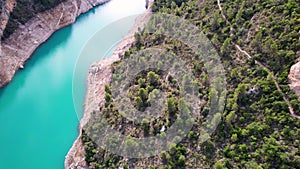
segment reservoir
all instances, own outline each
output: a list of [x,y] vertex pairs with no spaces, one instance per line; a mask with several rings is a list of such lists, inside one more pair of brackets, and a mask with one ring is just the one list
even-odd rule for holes
[[[87,42],[95,33],[121,18],[134,15],[139,14],[145,11],[145,0],[112,0],[107,3],[91,10],[87,13],[79,17],[75,23],[54,33],[48,41],[39,47],[25,65],[25,69],[18,71],[11,83],[7,86],[0,90],[0,169],[63,169],[65,156],[78,135],[78,126],[79,122],[75,110],[72,93],[72,83],[76,62],[83,48]],[[84,63],[86,67],[93,62],[99,60],[103,57],[108,56],[111,52],[111,45],[119,41],[128,31],[131,26],[120,26],[110,30],[97,44],[101,50],[99,50],[99,56],[90,59]],[[78,102],[84,104],[85,85],[80,90]],[[80,107],[76,111],[83,111]],[[85,80],[85,75],[81,80]]]

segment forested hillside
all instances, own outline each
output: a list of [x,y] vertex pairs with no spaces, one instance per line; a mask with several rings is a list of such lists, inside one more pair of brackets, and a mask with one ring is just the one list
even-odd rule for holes
[[[300,111],[298,97],[289,89],[288,74],[291,66],[299,57],[300,42],[299,38],[300,26],[300,2],[296,0],[200,0],[155,0],[152,8],[153,12],[167,13],[182,17],[197,26],[209,39],[219,54],[226,73],[227,89],[227,94],[225,110],[222,114],[220,124],[207,142],[199,143],[199,133],[210,106],[210,99],[214,92],[209,85],[209,78],[206,70],[203,61],[184,44],[175,39],[160,35],[159,27],[154,34],[145,29],[135,34],[136,40],[135,45],[125,53],[124,58],[128,57],[133,52],[152,47],[162,48],[170,50],[185,60],[192,69],[197,80],[196,84],[199,90],[199,97],[202,101],[202,106],[200,112],[201,116],[196,120],[192,129],[184,139],[178,145],[170,145],[170,151],[165,151],[156,156],[143,159],[128,159],[112,154],[97,146],[88,133],[101,130],[100,115],[105,117],[112,127],[124,134],[133,137],[146,137],[161,134],[161,126],[170,127],[178,116],[177,114],[184,104],[184,101],[180,99],[175,81],[165,73],[158,70],[152,70],[140,73],[136,79],[131,83],[129,96],[137,109],[142,111],[147,107],[155,89],[159,89],[168,94],[166,108],[161,118],[150,122],[145,120],[139,125],[135,125],[124,117],[116,110],[109,85],[106,86],[105,105],[97,112],[93,112],[95,116],[88,124],[87,130],[83,131],[82,139],[85,145],[86,159],[90,168],[116,168],[120,166],[127,168],[251,168],[281,168],[287,169],[300,168]],[[112,67],[115,73],[114,77],[118,77],[116,73],[121,63],[115,63]],[[129,136],[125,144],[135,145]]]

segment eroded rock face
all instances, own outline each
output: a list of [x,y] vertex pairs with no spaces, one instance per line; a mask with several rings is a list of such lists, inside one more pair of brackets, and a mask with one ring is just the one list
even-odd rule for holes
[[300,98],[300,62],[299,62],[295,64],[291,67],[289,76],[288,76],[290,83],[290,85],[289,85],[292,90],[297,94],[298,98]]
[[[1,42],[0,59],[0,88],[9,83],[12,79],[15,73],[19,68],[23,66],[25,62],[31,55],[38,46],[44,42],[57,30],[70,24],[74,23],[77,17],[81,14],[88,11],[88,10],[97,5],[98,5],[106,2],[110,0],[66,0],[53,8],[44,12],[39,13],[31,19],[24,25],[20,25],[8,38]],[[12,10],[15,2],[15,0],[7,0],[7,11]],[[1,34],[3,33],[3,29],[6,25],[9,15],[5,15],[6,21],[1,18]]]
[[[16,0],[7,0],[5,1],[0,1],[0,55],[1,57],[2,50],[1,39],[3,35],[3,32],[6,27],[7,24],[10,16],[10,14],[12,11],[16,3]],[[0,85],[1,83],[1,73],[0,75]],[[4,79],[3,77],[2,79]]]
[[16,3],[16,0],[8,0],[4,1],[1,1],[0,4],[0,22],[1,20],[0,27],[0,40],[3,34],[4,29],[5,29],[9,19],[10,14],[12,11]]

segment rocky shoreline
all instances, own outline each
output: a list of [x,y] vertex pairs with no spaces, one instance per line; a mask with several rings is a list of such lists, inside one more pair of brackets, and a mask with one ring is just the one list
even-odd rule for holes
[[[81,139],[81,131],[84,125],[87,123],[91,116],[91,113],[96,110],[97,112],[100,108],[105,102],[104,98],[105,92],[105,85],[110,83],[111,77],[112,79],[111,64],[117,61],[123,56],[124,52],[130,48],[135,41],[134,37],[134,33],[137,32],[138,28],[143,27],[144,23],[150,18],[151,14],[151,9],[147,9],[145,13],[137,17],[134,25],[127,35],[123,38],[114,51],[111,57],[100,61],[91,65],[89,71],[87,79],[87,88],[85,101],[84,106],[84,112],[83,117],[80,122],[79,129],[79,136],[75,141],[72,147],[68,153],[65,160],[65,169],[84,169],[88,168],[85,159],[85,153],[84,146]],[[149,0],[149,6],[152,6],[153,0]]]
[[[31,56],[34,51],[51,36],[54,32],[75,22],[76,19],[79,15],[84,13],[96,6],[107,2],[110,0],[66,0],[53,8],[44,12],[38,14],[30,20],[24,25],[19,26],[10,37],[1,42],[0,47],[0,88],[8,84],[13,78],[15,74],[20,68],[24,68],[24,64]],[[1,27],[5,27],[7,21],[2,21]],[[14,6],[15,1],[10,0],[10,8],[12,8],[12,3]],[[4,15],[0,17],[5,18]],[[9,17],[9,14],[5,15]]]
[[[91,116],[91,112],[95,110],[99,110],[100,106],[104,104],[104,100],[105,90],[104,91],[105,84],[109,84],[112,75],[111,68],[111,64],[119,59],[118,52],[116,52],[109,58],[101,61],[92,65],[89,71],[87,83],[87,90],[85,102],[84,107],[84,113],[83,117],[80,122],[79,127],[79,136],[75,141],[72,147],[65,158],[65,165],[64,163],[66,169],[81,169],[88,168],[85,159],[85,153],[84,146],[81,139],[81,133],[83,126],[87,123]],[[126,40],[121,40],[125,43],[121,43],[117,49],[121,52],[127,50],[133,42],[133,38],[130,37]]]

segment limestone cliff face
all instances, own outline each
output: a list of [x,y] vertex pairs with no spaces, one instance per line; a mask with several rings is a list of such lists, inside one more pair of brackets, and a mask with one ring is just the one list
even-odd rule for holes
[[[24,63],[28,59],[38,46],[44,42],[57,30],[70,24],[74,23],[77,17],[81,14],[88,11],[88,10],[97,5],[98,5],[106,2],[110,0],[65,0],[56,6],[50,9],[43,12],[37,14],[27,22],[24,25],[20,24],[16,30],[7,38],[1,42],[0,47],[0,88],[9,83],[12,79],[14,75],[19,68],[23,68]],[[14,5],[15,7],[16,0],[8,0],[5,5],[2,1],[1,20],[1,29],[0,34],[1,36],[6,25],[9,18],[9,14],[13,9]]]

